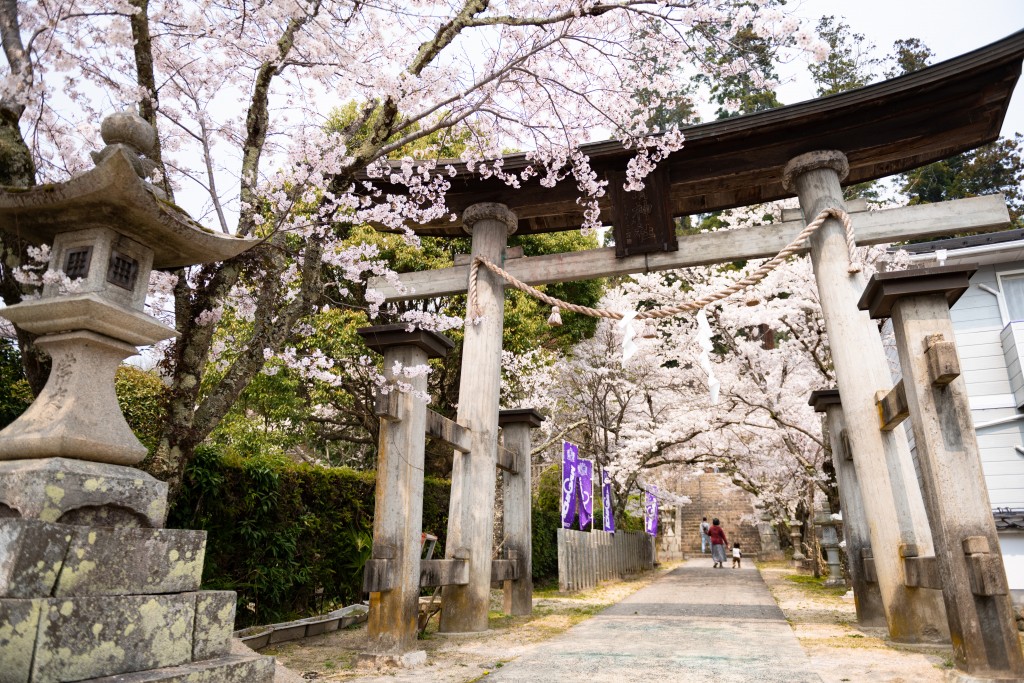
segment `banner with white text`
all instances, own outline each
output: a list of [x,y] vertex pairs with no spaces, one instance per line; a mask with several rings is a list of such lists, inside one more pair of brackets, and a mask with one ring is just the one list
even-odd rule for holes
[[576,492],[578,488],[577,480],[578,474],[577,470],[579,458],[578,453],[578,446],[569,442],[563,442],[562,481],[561,506],[561,512],[563,528],[570,528],[576,515],[577,499]]

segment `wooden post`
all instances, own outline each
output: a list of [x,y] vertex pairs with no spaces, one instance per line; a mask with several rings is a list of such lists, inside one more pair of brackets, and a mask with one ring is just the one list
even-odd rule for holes
[[507,614],[519,616],[532,614],[532,585],[531,476],[532,471],[530,430],[540,426],[544,417],[532,408],[499,411],[499,425],[502,429],[504,446],[518,453],[517,473],[503,472],[503,483],[504,523],[505,535],[504,544],[510,555],[514,552],[518,563],[518,579],[504,582],[503,610]]
[[877,582],[867,580],[864,563],[866,548],[870,552],[870,539],[866,514],[851,450],[848,445],[848,438],[843,417],[839,391],[835,389],[812,391],[809,403],[816,411],[825,413],[829,433],[833,464],[835,469],[839,491],[844,530],[844,537],[858,621],[861,626],[886,626],[885,613]]
[[[360,660],[368,663],[411,666],[425,662],[425,651],[413,651],[417,641],[418,598],[420,591],[420,567],[426,403],[412,393],[396,393],[391,402],[391,416],[382,417],[379,438],[372,554],[366,577],[372,578],[368,624],[368,652],[361,654]],[[384,325],[358,329],[369,348],[383,355],[385,376],[392,381],[395,363],[405,367],[425,365],[430,357],[444,357],[453,344],[449,339],[432,332],[422,331],[406,332],[406,325]],[[401,377],[416,391],[426,391],[428,378],[422,374],[414,378]]]
[[869,283],[860,302],[861,309],[869,310],[872,318],[892,318],[915,443],[923,493],[935,546],[935,562],[942,588],[957,667],[972,677],[1001,680],[1024,680],[1024,663],[972,419],[965,382],[961,376],[949,308],[968,287],[976,266],[960,265],[876,274]]
[[[466,586],[444,586],[439,631],[444,632],[477,632],[487,630],[493,537],[493,513],[496,476],[498,423],[504,298],[504,282],[484,268],[480,268],[476,289],[480,320],[465,325],[457,422],[472,431],[471,451],[467,453],[455,452],[453,466],[446,557],[469,560],[469,582]],[[515,215],[503,204],[482,203],[467,207],[462,218],[466,231],[472,235],[472,257],[483,255],[495,263],[502,263],[508,235],[515,231],[518,223]]]
[[[941,596],[937,591],[906,587],[904,566],[898,551],[901,545],[914,545],[927,555],[932,552],[932,540],[907,440],[903,430],[880,432],[874,398],[877,391],[890,389],[892,382],[877,327],[866,314],[857,310],[857,302],[864,285],[862,276],[847,272],[850,265],[842,223],[830,218],[811,238],[811,258],[840,394],[843,398],[842,407],[867,514],[876,571],[890,635],[896,641],[915,642],[944,639],[948,635]],[[825,207],[845,208],[840,180],[848,173],[848,163],[842,152],[824,151],[804,154],[791,160],[785,170],[783,182],[797,193],[805,219],[813,219]]]

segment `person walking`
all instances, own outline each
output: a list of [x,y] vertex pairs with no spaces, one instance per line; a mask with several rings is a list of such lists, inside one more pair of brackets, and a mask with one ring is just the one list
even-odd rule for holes
[[720,525],[718,518],[713,518],[709,531],[713,564],[713,568],[721,568],[726,558],[727,538],[724,530]]
[[741,560],[742,554],[741,547],[739,542],[734,542],[732,549],[732,568],[741,568]]
[[703,555],[708,552],[708,547],[710,544],[710,539],[709,534],[710,526],[706,517],[703,517],[700,526],[701,551]]

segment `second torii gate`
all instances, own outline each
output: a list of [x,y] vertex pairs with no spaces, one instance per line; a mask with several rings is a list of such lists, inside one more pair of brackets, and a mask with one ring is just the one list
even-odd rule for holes
[[[687,148],[670,156],[656,179],[634,200],[660,209],[645,214],[684,215],[773,200],[797,194],[806,220],[825,208],[845,209],[840,182],[856,183],[913,168],[996,139],[1024,55],[1024,32],[982,49],[904,77],[819,100],[685,129]],[[880,432],[874,395],[893,386],[875,323],[856,306],[865,284],[861,276],[850,273],[845,239],[839,222],[830,218],[812,238],[809,245],[842,398],[842,407],[863,497],[879,591],[891,637],[905,642],[949,637],[940,591],[908,585],[899,548],[912,546],[922,555],[933,553],[932,538],[906,438],[901,430]],[[535,181],[514,192],[495,179],[483,180],[463,171],[453,179],[447,201],[462,221],[415,227],[423,235],[452,235],[463,229],[474,237],[471,257],[483,255],[530,285],[773,256],[804,227],[804,220],[678,238],[678,250],[616,256],[613,248],[527,258],[512,258],[505,250],[508,235],[576,228],[582,220],[570,188],[542,188]],[[447,556],[469,560],[470,583],[446,590],[441,625],[442,632],[479,631],[487,628],[492,531],[482,520],[493,508],[503,296],[503,282],[480,268],[477,299],[485,321],[466,329],[458,422],[474,431],[471,452],[455,454]],[[853,215],[858,246],[1006,227],[1010,223],[1002,197],[984,197]],[[403,292],[381,281],[372,283],[390,301],[466,292],[469,266],[402,275]],[[600,143],[585,148],[594,170],[616,183],[630,154],[615,143]],[[528,163],[521,156],[506,157],[504,168],[511,173]],[[624,193],[613,192],[619,203],[601,207],[623,215]],[[619,245],[637,234],[616,234]],[[644,233],[641,243],[658,245]],[[670,249],[667,232],[659,242]]]

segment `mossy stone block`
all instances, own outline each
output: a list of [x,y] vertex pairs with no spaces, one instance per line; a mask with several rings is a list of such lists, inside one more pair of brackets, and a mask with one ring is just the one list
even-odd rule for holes
[[196,594],[195,623],[193,646],[193,661],[200,661],[226,655],[230,650],[230,640],[233,632],[236,606],[236,593],[232,591],[203,591]]
[[76,597],[47,599],[41,617],[32,670],[32,681],[74,681],[184,664],[191,661],[196,599],[195,592],[173,595]]
[[46,600],[10,599],[0,599],[0,683],[28,683],[31,679],[31,670],[41,612],[47,608]]

